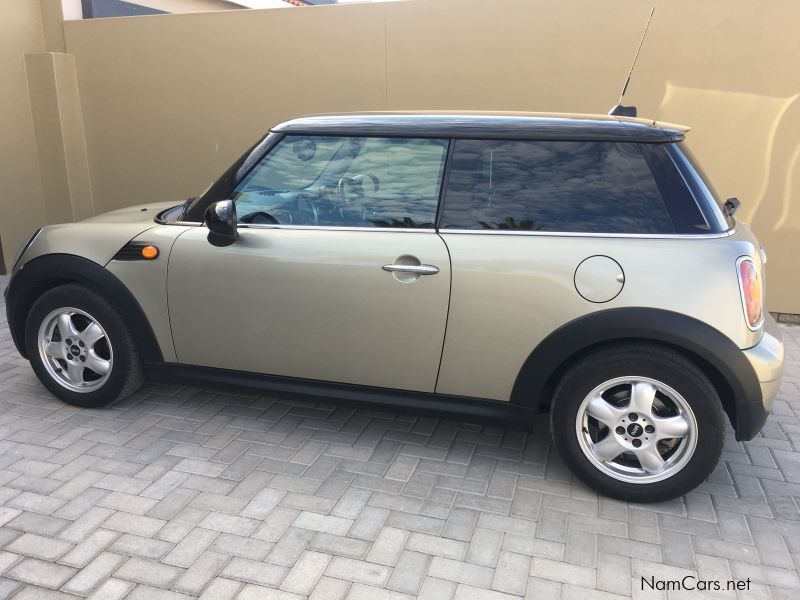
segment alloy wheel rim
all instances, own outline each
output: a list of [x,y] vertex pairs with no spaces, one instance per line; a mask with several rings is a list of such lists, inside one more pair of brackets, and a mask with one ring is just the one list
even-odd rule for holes
[[70,306],[54,310],[42,320],[38,335],[38,349],[42,362],[51,378],[63,387],[73,392],[88,393],[96,390],[103,386],[110,376],[113,366],[113,350],[106,331],[95,318],[85,311]]
[[581,403],[576,418],[576,432],[581,449],[586,457],[598,470],[615,479],[629,483],[646,484],[668,479],[682,470],[691,459],[697,446],[698,430],[695,415],[685,398],[675,390],[662,382],[647,377],[630,376],[611,379],[594,388]]

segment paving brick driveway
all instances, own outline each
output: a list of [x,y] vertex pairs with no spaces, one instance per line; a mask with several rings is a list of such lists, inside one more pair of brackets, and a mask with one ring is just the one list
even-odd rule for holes
[[[183,388],[149,387],[109,410],[80,410],[55,401],[36,381],[29,365],[14,352],[0,305],[0,598],[39,599],[79,598],[128,599],[184,598],[401,600],[405,598],[509,600],[522,597],[540,600],[638,597],[667,598],[666,592],[641,591],[641,576],[669,579],[692,575],[708,580],[751,579],[750,592],[739,592],[739,598],[800,598],[800,328],[784,328],[789,359],[787,376],[772,417],[760,436],[744,445],[729,439],[720,467],[705,484],[685,498],[660,505],[633,505],[600,497],[570,477],[548,442],[546,421],[538,422],[536,435],[433,419]],[[725,597],[705,593],[671,592],[670,598]]]

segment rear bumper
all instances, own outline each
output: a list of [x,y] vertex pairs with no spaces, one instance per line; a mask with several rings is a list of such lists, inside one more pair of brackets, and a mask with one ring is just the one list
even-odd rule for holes
[[749,363],[757,379],[760,393],[758,398],[752,397],[743,402],[738,402],[736,409],[736,431],[738,440],[748,440],[753,438],[761,429],[765,423],[779,389],[783,372],[784,354],[784,346],[780,329],[772,317],[768,314],[765,320],[763,337],[759,344],[742,352]]
[[763,339],[756,346],[743,351],[754,370],[759,381],[762,395],[761,401],[764,409],[770,412],[779,387],[783,372],[784,356],[784,346],[780,329],[772,317],[768,314],[765,319]]

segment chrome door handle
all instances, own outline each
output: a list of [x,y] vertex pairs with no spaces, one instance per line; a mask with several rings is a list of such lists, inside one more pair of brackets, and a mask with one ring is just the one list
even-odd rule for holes
[[395,264],[390,264],[382,266],[382,270],[389,272],[410,273],[420,275],[433,275],[439,273],[439,268],[433,265],[423,264],[417,265]]

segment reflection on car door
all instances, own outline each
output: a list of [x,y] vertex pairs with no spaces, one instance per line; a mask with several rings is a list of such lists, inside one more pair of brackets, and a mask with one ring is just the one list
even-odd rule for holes
[[[432,392],[435,386],[446,325],[450,271],[447,249],[435,231],[420,233],[397,231],[339,231],[308,229],[250,228],[241,230],[238,241],[223,249],[208,244],[205,228],[194,228],[178,238],[170,257],[168,290],[171,324],[179,363],[329,381]],[[436,275],[417,275],[413,282],[401,281],[407,274],[382,270],[405,255],[440,269]]]

